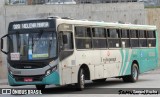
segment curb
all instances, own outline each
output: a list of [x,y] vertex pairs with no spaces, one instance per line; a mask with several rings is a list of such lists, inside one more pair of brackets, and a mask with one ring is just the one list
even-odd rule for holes
[[6,79],[1,79],[0,81],[0,85],[9,85],[8,82],[8,80]]
[[6,82],[2,82],[4,83],[0,83],[0,85],[10,85]]

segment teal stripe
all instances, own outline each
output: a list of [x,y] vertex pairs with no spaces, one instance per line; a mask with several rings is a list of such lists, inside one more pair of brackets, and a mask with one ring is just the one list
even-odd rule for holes
[[17,82],[9,73],[8,76],[8,80],[10,85],[36,85],[40,84],[49,85],[49,84],[60,85],[60,80],[59,73],[57,72],[53,72],[53,73],[45,77],[44,77],[42,81],[30,82]]

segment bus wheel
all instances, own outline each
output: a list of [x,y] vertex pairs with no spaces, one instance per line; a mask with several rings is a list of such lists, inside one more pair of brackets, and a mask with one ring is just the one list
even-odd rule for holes
[[139,69],[137,64],[135,62],[132,66],[131,71],[131,75],[129,75],[122,77],[124,82],[136,82],[138,79],[139,73]]
[[106,78],[101,79],[93,80],[91,81],[97,83],[104,82],[106,81]]
[[45,85],[36,85],[36,89],[39,90],[44,90],[45,89]]
[[84,69],[81,68],[79,71],[78,76],[78,83],[76,85],[77,90],[82,91],[85,87],[85,78]]

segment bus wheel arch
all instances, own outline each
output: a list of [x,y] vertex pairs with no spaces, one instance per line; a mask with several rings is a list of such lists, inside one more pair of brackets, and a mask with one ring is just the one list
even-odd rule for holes
[[82,64],[79,69],[78,72],[78,73],[77,77],[78,75],[77,79],[77,83],[75,84],[77,89],[77,90],[82,91],[85,87],[85,80],[89,80],[90,78],[90,74],[88,66],[86,64]]
[[138,81],[139,73],[139,65],[137,61],[135,59],[132,63],[131,68],[131,74],[129,75],[123,76],[122,78],[124,82],[134,82]]
[[79,69],[78,71],[78,73],[80,69],[83,69],[85,74],[85,80],[90,80],[90,72],[89,68],[86,64],[82,64]]

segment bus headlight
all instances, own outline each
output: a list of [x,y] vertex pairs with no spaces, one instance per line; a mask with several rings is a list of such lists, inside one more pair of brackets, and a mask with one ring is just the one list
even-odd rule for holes
[[48,76],[51,72],[50,68],[49,70],[46,71],[46,75],[44,76]]
[[8,73],[12,75],[13,75],[13,73],[10,69],[9,67],[8,69]]
[[12,75],[13,75],[13,72],[11,71],[8,72]]
[[51,74],[51,72],[53,72],[57,70],[57,65],[47,70],[45,76],[49,76],[47,75]]

